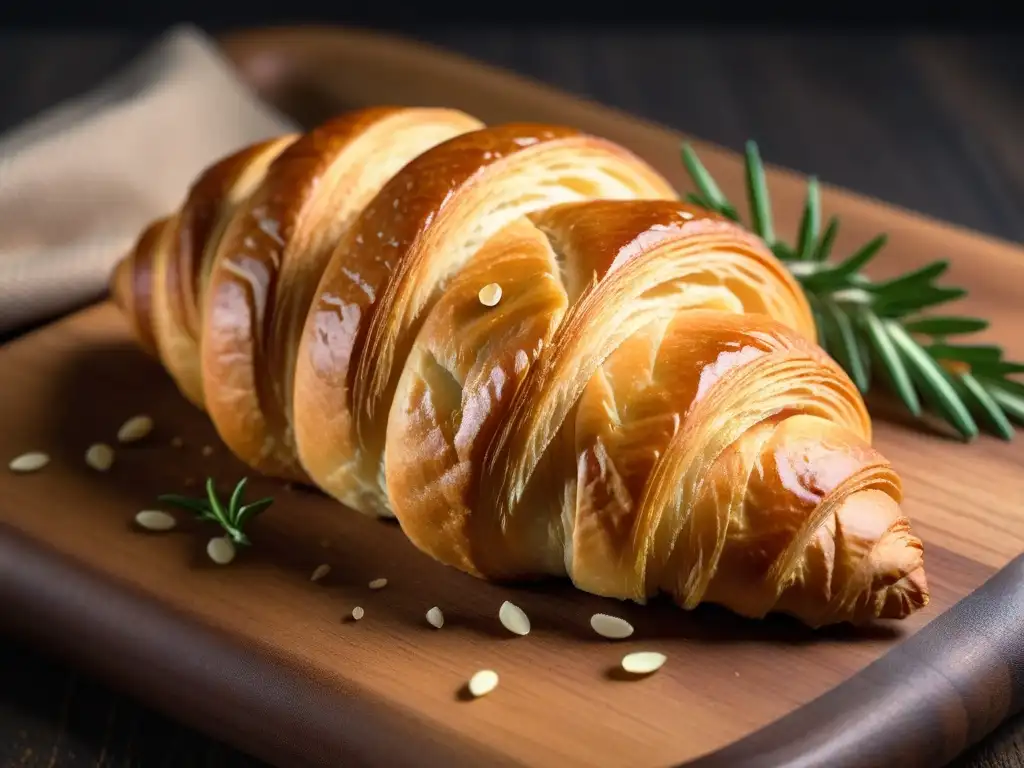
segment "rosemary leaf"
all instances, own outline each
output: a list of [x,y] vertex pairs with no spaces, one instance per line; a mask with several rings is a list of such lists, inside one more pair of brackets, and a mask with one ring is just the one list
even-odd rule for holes
[[898,351],[895,347],[889,332],[889,326],[871,311],[861,310],[860,317],[864,329],[896,392],[910,412],[918,418],[921,414],[920,401],[910,376]]
[[835,329],[836,337],[834,357],[847,372],[855,384],[862,393],[869,391],[870,383],[868,372],[863,363],[863,353],[852,323],[848,315],[832,301],[826,298],[822,302],[827,319],[825,324],[830,324]]
[[955,360],[970,363],[999,362],[1003,351],[998,347],[990,345],[953,345],[936,343],[929,345],[926,349],[932,357],[938,360]]
[[860,352],[861,360],[861,364],[865,372],[865,378],[869,383],[869,387],[872,380],[872,357],[870,344],[863,341],[858,342],[858,348]]
[[774,255],[783,262],[792,261],[796,259],[796,254],[785,244],[780,241],[777,241],[771,245],[771,249]]
[[241,505],[242,500],[247,482],[247,478],[242,478],[237,484],[230,498],[228,508],[228,518],[232,525],[237,526],[237,513]]
[[908,332],[926,334],[939,337],[973,333],[987,329],[989,325],[988,321],[978,318],[947,316],[932,316],[914,320],[904,321],[903,326]]
[[231,522],[226,512],[217,497],[216,490],[213,478],[211,477],[207,479],[206,487],[207,497],[209,501],[209,507],[215,517],[226,530],[230,531],[232,527]]
[[728,216],[727,210],[733,214],[730,218],[738,219],[732,206],[724,195],[711,175],[700,161],[692,147],[687,143],[682,146],[682,159],[701,195],[713,209]]
[[770,246],[775,243],[775,236],[769,195],[764,168],[756,142],[748,141],[746,145],[746,166],[748,198],[753,224],[753,230]]
[[1024,383],[1009,379],[1001,378],[994,378],[979,376],[977,370],[975,369],[971,371],[979,378],[983,378],[986,386],[990,390],[994,387],[1002,389],[1014,394],[1024,400]]
[[814,254],[813,259],[818,262],[824,262],[828,259],[836,236],[838,232],[838,219],[834,216],[831,217],[828,225],[818,244]]
[[959,299],[966,295],[966,290],[959,288],[945,288],[929,285],[925,285],[891,299],[880,297],[874,305],[876,311],[880,316],[888,318],[900,318],[913,313],[917,313],[924,309]]
[[711,211],[715,211],[715,206],[699,194],[690,192],[685,195],[685,200],[693,204]]
[[1024,396],[1019,395],[1001,388],[997,385],[989,384],[987,390],[991,396],[999,405],[1003,410],[1007,416],[1020,424],[1024,426]]
[[961,373],[958,378],[967,397],[968,402],[974,406],[974,410],[983,416],[999,437],[1007,441],[1012,439],[1014,435],[1014,429],[998,403],[971,373]]
[[820,198],[817,179],[812,177],[808,180],[805,206],[800,226],[798,243],[796,249],[798,259],[802,261],[809,261],[814,254],[816,242],[819,236],[820,224]]
[[1000,378],[1009,374],[1013,374],[1024,373],[1024,364],[1005,361],[983,361],[972,364],[972,372],[991,378]]
[[186,509],[193,512],[201,517],[205,519],[214,519],[208,503],[205,499],[201,500],[175,494],[162,494],[156,498],[159,501]]
[[236,524],[240,529],[250,520],[264,511],[274,502],[273,498],[268,497],[250,503],[240,508],[236,514]]
[[949,261],[938,261],[901,276],[890,280],[874,284],[868,289],[881,296],[898,298],[921,286],[929,285],[933,280],[945,272],[949,265]]
[[273,501],[270,497],[242,506],[242,501],[248,478],[244,478],[236,484],[226,508],[217,496],[214,480],[211,476],[206,483],[206,494],[204,498],[199,499],[173,494],[160,495],[158,499],[187,509],[197,514],[200,520],[217,523],[236,544],[247,545],[251,542],[243,529],[247,522],[270,506]]
[[948,376],[938,363],[911,337],[897,324],[890,321],[885,325],[895,345],[899,347],[905,358],[916,372],[922,387],[930,396],[936,407],[947,415],[950,422],[965,438],[971,439],[977,436],[978,428],[966,405],[960,397]]
[[861,270],[881,249],[886,241],[886,236],[883,234],[878,236],[865,245],[851,256],[833,268],[821,271],[807,278],[804,282],[804,287],[811,291],[833,289],[842,287],[846,278]]

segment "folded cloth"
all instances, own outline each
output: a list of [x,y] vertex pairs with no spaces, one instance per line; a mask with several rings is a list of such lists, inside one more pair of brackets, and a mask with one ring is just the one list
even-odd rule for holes
[[184,26],[170,30],[122,72],[84,96],[58,107],[0,138],[0,334],[66,312],[103,295],[112,266],[131,245],[146,223],[178,207],[191,183],[206,165],[242,146],[295,128],[291,121],[260,100],[238,77],[215,43],[194,27]]

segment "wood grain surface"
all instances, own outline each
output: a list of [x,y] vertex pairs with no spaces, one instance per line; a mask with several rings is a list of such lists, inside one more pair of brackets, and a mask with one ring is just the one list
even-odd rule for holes
[[[948,604],[958,595],[978,584],[993,569],[1002,565],[1021,550],[1024,533],[1019,511],[1023,500],[1020,476],[1020,451],[1009,446],[998,445],[987,439],[968,449],[944,441],[933,436],[925,436],[903,425],[883,422],[880,426],[884,448],[898,463],[912,468],[906,474],[912,490],[910,511],[924,534],[930,557],[929,568],[936,586],[936,609]],[[686,617],[682,623],[681,636],[659,636],[657,641],[673,644],[686,649],[689,658],[684,665],[673,672],[671,667],[666,669],[667,674],[645,682],[665,681],[661,685],[678,687],[672,689],[672,698],[682,706],[694,703],[692,697],[704,695],[712,697],[712,702],[701,701],[700,714],[696,719],[688,712],[684,720],[689,721],[688,728],[692,725],[699,726],[696,737],[680,747],[687,751],[664,755],[667,760],[678,760],[707,748],[717,740],[722,742],[735,736],[735,732],[713,727],[708,723],[724,707],[733,707],[737,715],[728,726],[736,728],[750,728],[779,714],[781,710],[765,709],[763,699],[755,694],[778,688],[777,681],[766,675],[766,667],[788,672],[787,680],[798,680],[787,687],[791,690],[782,698],[784,708],[809,698],[864,664],[888,643],[885,638],[856,639],[841,636],[827,638],[824,643],[793,643],[792,628],[772,622],[767,626],[752,630],[748,627],[735,627],[728,617],[715,614],[713,610],[709,616]],[[885,219],[886,226],[894,235],[893,255],[902,265],[930,258],[939,250],[970,254],[973,260],[959,259],[954,261],[954,277],[972,286],[977,309],[995,320],[997,324],[992,337],[1004,343],[1019,356],[1023,350],[1009,341],[1021,316],[1014,311],[1014,302],[1019,299],[1023,263],[1013,250],[998,243],[978,240],[959,231],[941,227],[930,230],[932,236],[920,241],[922,230],[920,220],[905,225],[891,219]],[[123,339],[119,339],[116,321],[100,310],[85,321],[79,321],[81,327],[49,332],[52,345],[48,348],[52,363],[73,368],[72,359],[78,359],[84,368],[89,368],[89,364],[82,361],[84,355],[65,353],[66,349],[80,350],[98,342],[100,346],[124,347]],[[395,604],[388,603],[389,622],[385,621],[379,630],[392,640],[405,638],[401,632],[391,633],[388,628],[409,629],[414,623],[416,602],[429,602],[431,592],[452,576],[439,576],[409,592],[388,591],[388,600],[394,600]],[[77,377],[70,371],[67,376],[75,383],[68,385],[64,374],[56,375],[51,371],[45,375],[43,381],[65,381],[64,386],[73,391],[79,389],[94,393],[94,398],[122,407],[128,407],[134,389],[118,393],[118,397],[111,397],[111,388],[118,386],[116,377],[111,381],[109,374],[110,370],[124,371],[123,363],[117,363],[113,368],[109,365],[91,368],[96,375],[107,379],[102,390],[91,389],[88,376]],[[486,647],[492,640],[484,627],[498,604],[489,605],[488,600],[498,599],[496,594],[485,598],[478,596],[468,598],[461,608],[467,616],[477,616],[476,628],[471,620],[467,623],[462,641],[470,648]],[[272,578],[271,586],[278,577],[291,589],[294,581],[306,585],[302,573],[304,568],[312,569],[316,557],[311,557],[308,562],[299,562],[293,553],[299,551],[290,545],[284,548],[274,547],[267,557],[273,552],[283,552],[290,565],[295,557],[294,571],[289,577],[287,568],[278,563],[257,562],[252,564],[258,574],[268,572],[267,578]],[[832,194],[828,203],[845,212],[847,204],[855,206],[851,217],[857,222],[846,235],[859,237],[868,229],[882,222],[874,217],[891,215],[882,208],[860,201],[851,201],[842,195]],[[555,589],[552,593],[528,597],[540,601],[536,606],[529,604],[530,610],[535,610],[538,616],[557,616],[562,621],[574,610],[586,611],[585,601],[580,603]],[[734,669],[741,673],[731,686],[704,686],[710,689],[694,693],[689,689],[710,669],[723,670],[721,661],[709,666],[705,654],[712,654],[710,658],[720,660],[724,657],[748,665]],[[131,568],[132,563],[139,567],[139,562],[128,558],[107,558],[98,563],[94,563],[94,567],[117,568],[122,577],[128,574],[146,586],[155,576],[139,577],[138,572],[146,572],[159,562],[154,548],[154,557],[145,559],[142,567]],[[438,704],[438,714],[442,712],[451,717],[446,721],[451,728],[453,722],[464,726],[465,707],[459,708],[453,690],[457,685],[460,670],[448,669],[450,676],[447,686],[438,686],[449,699]],[[328,90],[319,94],[306,94],[305,106],[325,105],[324,96],[342,101],[359,100],[359,91],[341,92],[359,83],[335,80],[320,85]],[[70,484],[79,495],[97,492],[94,487],[95,479],[82,474],[75,466],[78,456],[67,442],[62,444],[68,449],[55,471],[67,471],[79,485]],[[549,635],[540,630],[538,634],[540,649],[548,654],[546,663],[553,666],[562,663],[559,659],[565,652],[566,636],[552,628]],[[5,411],[0,422],[5,424],[6,440],[15,440],[25,432],[8,428],[8,424],[25,424],[27,418],[41,419],[40,414],[19,401],[12,411]],[[33,371],[39,366],[25,365],[22,360],[18,365],[3,365],[4,376],[11,376],[15,370],[21,370],[20,379],[3,382],[5,391],[16,386],[18,391],[32,393],[34,398],[40,398],[47,388],[34,386],[24,378],[27,370]],[[182,406],[171,404],[172,398],[162,401],[170,390],[165,381],[162,385],[157,371],[137,374],[154,378],[136,381],[137,386],[152,386],[154,392],[162,392],[160,420],[177,418],[174,409]],[[57,513],[39,515],[37,504],[35,514],[29,516],[29,526],[40,525],[44,528],[32,528],[38,536],[48,535],[48,525],[54,524],[61,514],[75,514],[65,508],[76,506],[74,494],[66,499],[64,504],[56,504]],[[584,644],[580,659],[572,654],[571,679],[583,689],[594,681],[584,670],[590,661],[598,662],[597,656],[590,658],[586,653],[596,653],[592,644]],[[180,557],[195,549],[196,541],[173,538],[174,545],[158,550],[178,564],[169,566],[181,568]],[[128,486],[130,493],[144,494],[164,489],[147,487],[145,483],[168,479],[171,475],[143,476],[133,475]],[[34,351],[42,348],[38,336],[12,346],[0,353],[6,357],[20,350],[34,360],[44,353]],[[640,695],[630,687],[612,684],[624,681],[604,680],[614,691],[614,700],[610,703],[615,709],[625,706],[630,696]],[[121,414],[100,414],[101,408],[95,408],[92,417],[92,429],[113,429],[106,420],[116,421]],[[739,179],[728,168],[729,162],[724,155],[712,155],[733,185]],[[806,664],[822,668],[807,680],[805,675],[794,675],[793,665]],[[58,500],[53,498],[66,492],[57,490],[58,484],[43,483],[48,493],[47,509]],[[1004,510],[1005,514],[997,519],[971,519],[978,517],[978,510]],[[333,597],[340,602],[354,596],[345,591],[354,587],[346,582],[346,586],[338,585]],[[111,511],[112,518],[124,523],[126,499],[117,503],[115,511]],[[319,615],[319,619],[337,624],[342,608],[340,604],[333,606],[331,616]],[[410,567],[403,557],[396,554],[403,551],[398,541],[395,545],[396,569]],[[781,192],[777,196],[780,204],[792,207],[795,197],[792,193]],[[359,563],[359,557],[367,558],[367,553],[354,553],[346,551],[343,555],[346,563]],[[662,167],[671,160],[664,149],[653,150],[658,156],[653,159]],[[313,500],[304,500],[296,505],[313,510],[323,510],[323,504]],[[88,396],[84,400],[67,397],[68,402],[78,403],[77,411],[90,411]],[[646,722],[641,724],[654,734],[667,728],[665,721],[661,724]],[[76,432],[69,423],[67,429],[56,430],[69,437],[73,434],[81,440],[88,439],[83,432]],[[653,616],[662,616],[655,612],[637,616],[635,620],[640,627]],[[505,659],[510,643],[496,642],[492,645],[502,647],[501,658]],[[37,756],[44,765],[51,755],[41,748]],[[519,696],[541,695],[532,689],[520,689]],[[217,573],[215,587],[229,589],[234,580],[224,586]],[[188,578],[204,578],[210,576],[203,571],[198,575],[188,570]],[[598,671],[610,661],[602,657],[593,669]],[[949,463],[948,471],[935,472],[940,462]],[[311,603],[307,620],[312,622],[317,615]],[[421,87],[417,92],[416,98],[431,98]],[[4,443],[4,450],[20,450],[22,446],[8,445]],[[488,717],[470,709],[472,719]],[[501,109],[501,104],[483,105],[484,109]],[[131,533],[122,527],[116,531],[122,537]],[[17,747],[11,747],[12,760],[18,758]],[[510,681],[507,687],[513,689],[509,695],[516,696],[514,682]],[[441,695],[426,684],[428,695]],[[631,716],[628,711],[621,719],[625,722],[631,722]],[[498,737],[489,734],[486,740],[493,744]],[[309,600],[324,597],[314,591]],[[142,503],[142,496],[135,496],[130,501]],[[52,754],[63,754],[58,746],[53,748]],[[641,728],[635,737],[650,733]],[[970,759],[985,760],[990,758],[976,755]],[[60,414],[51,414],[48,418],[60,420]],[[364,575],[352,569],[348,576]],[[202,424],[194,424],[191,429],[202,430]],[[475,109],[483,117],[491,120],[491,116]],[[377,684],[388,690],[386,680]],[[25,759],[31,761],[36,753],[32,752]],[[131,357],[131,351],[122,349],[122,353]],[[679,711],[669,708],[668,712],[680,715]],[[296,627],[288,632],[302,634]],[[460,590],[456,589],[461,600],[465,597]],[[658,760],[661,754],[648,753]],[[401,614],[404,609],[410,613],[403,618]],[[572,638],[574,649],[579,638]],[[254,580],[245,575],[246,584]],[[453,636],[459,637],[457,624]],[[343,642],[344,636],[339,630],[338,637]],[[692,654],[695,647],[700,649],[699,654]],[[1015,504],[1018,517],[1012,516]],[[68,541],[65,546],[73,546],[76,542]],[[310,101],[308,96],[316,96],[318,100]],[[525,606],[527,599],[517,597]],[[324,513],[309,511],[310,516]],[[936,571],[943,575],[936,581]],[[12,737],[12,742],[19,742],[19,737]],[[979,252],[989,258],[978,258]],[[161,472],[171,471],[165,465]],[[447,710],[442,703],[455,708]],[[991,268],[982,268],[988,264],[996,265]],[[136,371],[136,366],[132,364],[129,370]],[[371,603],[367,603],[369,619]],[[370,535],[379,535],[375,528]],[[253,583],[253,592],[260,592]],[[213,620],[221,620],[220,616],[214,615]],[[384,743],[375,733],[376,741]],[[434,637],[427,632],[425,639]],[[678,728],[672,727],[674,737]],[[844,659],[837,662],[832,656]],[[479,721],[474,720],[476,727],[480,727]],[[420,614],[428,606],[421,606]],[[935,615],[930,611],[926,619]],[[34,750],[30,745],[22,749]],[[557,108],[552,101],[550,109]],[[382,595],[375,595],[372,599],[376,600]],[[593,705],[592,701],[584,696],[587,702]],[[753,630],[752,640],[747,638]],[[542,102],[538,108],[546,108]],[[887,265],[895,268],[895,262]],[[25,503],[26,511],[31,504]],[[140,371],[146,366],[137,366]],[[576,739],[583,735],[577,732]],[[39,497],[33,495],[30,501]],[[190,720],[186,711],[185,719]],[[660,625],[660,620],[653,620]]]

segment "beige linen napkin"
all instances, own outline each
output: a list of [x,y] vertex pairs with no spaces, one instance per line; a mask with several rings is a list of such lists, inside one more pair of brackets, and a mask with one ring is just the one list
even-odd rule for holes
[[293,124],[250,92],[212,42],[200,30],[188,26],[173,28],[122,72],[83,97],[57,107],[24,126],[0,137],[0,334],[71,309],[102,295],[111,269],[148,221],[179,206],[190,183],[209,163],[241,146],[293,129]]

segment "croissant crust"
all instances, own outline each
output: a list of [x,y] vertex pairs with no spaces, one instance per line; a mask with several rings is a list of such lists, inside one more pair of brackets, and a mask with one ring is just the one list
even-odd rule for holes
[[922,546],[901,509],[902,480],[872,444],[871,422],[862,398],[844,371],[817,345],[812,312],[799,286],[762,240],[732,221],[681,200],[671,184],[643,159],[612,142],[562,126],[517,122],[490,127],[458,110],[382,107],[345,113],[311,130],[245,147],[201,174],[178,210],[150,224],[112,273],[110,290],[143,349],[159,357],[185,395],[208,413],[228,447],[256,471],[313,485],[357,512],[396,518],[412,544],[436,559],[477,577],[509,581],[563,576],[588,593],[641,602],[663,592],[685,609],[713,602],[751,619],[785,612],[812,626],[905,617],[929,602]]

